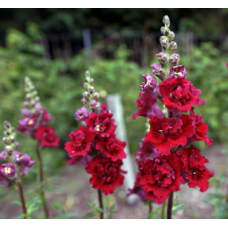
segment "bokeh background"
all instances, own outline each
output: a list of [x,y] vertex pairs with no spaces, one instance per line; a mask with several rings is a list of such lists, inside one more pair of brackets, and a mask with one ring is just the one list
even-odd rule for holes
[[[81,165],[70,167],[66,164],[66,153],[63,148],[70,132],[76,129],[81,125],[73,119],[75,111],[82,106],[80,99],[82,99],[84,75],[85,70],[89,70],[95,81],[94,85],[97,92],[101,92],[103,103],[107,94],[120,94],[122,101],[129,148],[133,158],[145,133],[145,119],[140,117],[135,120],[131,120],[131,114],[136,112],[135,101],[138,97],[139,89],[139,84],[143,81],[141,75],[151,73],[151,64],[158,62],[154,55],[162,50],[159,44],[160,31],[163,15],[169,15],[171,22],[171,29],[176,35],[175,40],[178,45],[177,52],[181,56],[179,64],[184,64],[188,73],[186,77],[193,82],[194,86],[202,91],[201,98],[207,100],[205,105],[196,107],[196,113],[201,113],[209,127],[208,135],[215,142],[208,153],[204,144],[198,141],[195,145],[201,149],[210,162],[210,168],[217,176],[211,180],[212,192],[217,185],[221,192],[227,191],[225,186],[228,166],[226,144],[228,137],[228,70],[226,66],[228,59],[228,9],[0,9],[0,123],[7,119],[14,127],[18,127],[18,120],[22,118],[20,111],[25,96],[24,89],[24,77],[29,76],[35,85],[41,100],[42,106],[47,108],[53,119],[50,125],[54,127],[61,140],[59,149],[49,148],[43,149],[42,154],[45,165],[45,172],[47,177],[56,177],[53,183],[61,189],[59,194],[51,190],[48,194],[50,204],[54,209],[58,208],[57,198],[65,211],[75,211],[80,218],[90,207],[84,206],[86,210],[78,212],[77,207],[83,208],[84,201],[89,201],[88,197],[94,194],[88,183],[89,178]],[[143,218],[144,205],[129,208],[124,203],[124,192],[120,189],[117,195],[106,199],[107,206],[111,201],[116,201],[118,211],[126,218]],[[194,201],[189,200],[188,205],[192,204],[192,208],[187,206],[175,216],[182,218],[213,218],[215,205],[198,207],[198,213],[194,207]],[[17,140],[20,145],[20,151],[35,157],[35,142],[18,131]],[[14,209],[17,215],[20,209],[9,203],[7,207],[1,208],[0,217],[14,218]],[[28,189],[35,188],[36,166],[24,182]],[[13,197],[17,198],[17,193],[11,192],[5,197],[6,189],[1,185],[0,192],[4,195],[3,202],[7,202]],[[205,195],[196,193],[192,197],[203,202]],[[83,188],[88,189],[87,196],[82,196],[78,192],[84,193]],[[1,140],[0,145],[0,152],[4,148]],[[188,201],[182,194],[182,202]],[[0,130],[0,139],[4,135]],[[191,194],[196,190],[192,190],[187,193]]]

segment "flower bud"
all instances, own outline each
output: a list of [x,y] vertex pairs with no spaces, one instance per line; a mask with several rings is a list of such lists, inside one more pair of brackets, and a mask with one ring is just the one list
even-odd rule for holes
[[93,99],[96,101],[99,101],[100,95],[101,94],[96,92],[94,95]]
[[38,96],[36,96],[35,99],[36,102],[39,102],[40,101],[40,97]]
[[177,43],[173,41],[171,43],[170,41],[169,49],[171,52],[175,52],[177,48]]
[[31,100],[31,95],[30,94],[26,94],[26,98],[27,100]]
[[164,31],[164,35],[167,36],[169,36],[170,32],[170,29],[168,28],[167,27]]
[[87,71],[85,71],[85,75],[86,77],[90,77],[90,73],[87,69]]
[[163,18],[162,22],[164,23],[166,27],[169,27],[170,25],[170,20],[168,16],[166,14]]
[[4,149],[10,157],[11,154],[12,156],[13,151],[13,148],[11,146],[7,145],[7,147],[6,145]]
[[92,94],[96,91],[95,90],[93,86],[90,86],[89,89],[89,93]]
[[170,32],[167,38],[168,38],[169,41],[172,41],[174,39],[175,35],[175,33],[171,31]]
[[8,138],[4,137],[3,136],[3,141],[4,145],[8,145],[11,144],[10,140]]
[[23,105],[24,107],[28,107],[29,105],[29,103],[25,101],[24,103],[23,101]]
[[88,92],[84,92],[83,94],[83,98],[84,97],[86,101],[89,101],[90,97],[90,94]]
[[160,76],[163,77],[165,77],[165,72],[161,67],[159,64],[156,63],[150,66],[153,68],[152,73],[156,76],[160,78]]
[[167,40],[168,39],[164,36],[161,36],[159,40],[160,40],[160,44],[163,40]]
[[10,128],[10,123],[8,121],[4,121],[4,128],[5,126],[7,130],[8,129]]
[[84,81],[83,86],[86,90],[87,88],[88,84],[89,83],[85,82]]
[[160,30],[162,34],[165,34],[165,27],[162,26]]
[[167,57],[165,53],[161,52],[155,55],[157,56],[159,62],[162,64],[165,64],[167,61]]
[[15,141],[15,137],[14,136],[10,136],[10,140],[13,144]]
[[36,104],[33,100],[31,103],[32,108],[33,107],[35,107],[35,103]]
[[171,66],[176,66],[178,64],[180,57],[178,54],[172,54],[170,57],[169,61],[170,61]]
[[94,79],[92,78],[90,78],[90,84],[93,84],[94,83]]
[[166,51],[169,45],[169,44],[168,40],[165,40],[165,39],[161,41],[161,45],[164,51]]
[[14,144],[14,150],[18,150],[19,146],[19,145],[16,141]]

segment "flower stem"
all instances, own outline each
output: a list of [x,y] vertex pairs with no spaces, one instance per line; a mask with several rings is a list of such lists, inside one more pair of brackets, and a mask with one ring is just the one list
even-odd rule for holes
[[161,219],[165,219],[165,209],[166,203],[165,201],[162,205],[161,215]]
[[172,213],[173,198],[173,193],[171,190],[171,192],[168,199],[167,215],[167,219],[171,219]]
[[[100,189],[98,189],[98,193],[99,207],[103,210],[104,209],[103,206],[102,197],[102,193]],[[98,218],[103,219],[104,217],[104,216],[103,212],[100,212],[100,217]]]
[[22,210],[25,217],[23,218],[27,219],[27,212],[24,198],[23,191],[22,187],[18,181],[17,183],[18,189],[21,202],[22,206]]
[[149,219],[152,212],[153,208],[152,201],[149,201],[149,206],[148,217]]
[[42,201],[43,207],[43,209],[45,213],[45,217],[46,219],[50,217],[49,216],[46,200],[45,195],[43,188],[43,179],[44,181],[43,172],[43,166],[41,157],[40,152],[40,142],[38,141],[36,149],[37,154],[39,163],[39,178],[41,191],[40,196]]

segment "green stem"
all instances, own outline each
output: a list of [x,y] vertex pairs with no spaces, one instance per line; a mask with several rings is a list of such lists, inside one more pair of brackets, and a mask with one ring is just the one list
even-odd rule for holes
[[166,203],[165,201],[162,205],[161,215],[161,219],[165,219],[165,209]]
[[149,201],[149,206],[148,217],[149,219],[152,212],[153,209],[152,202],[153,201]]
[[168,199],[167,214],[167,219],[171,219],[172,215],[172,211],[173,199],[173,193],[171,190],[171,192]]
[[40,142],[38,141],[36,150],[38,158],[39,164],[39,171],[40,191],[41,189],[40,197],[42,201],[44,213],[45,213],[45,218],[48,219],[49,217],[49,215],[46,201],[45,194],[43,188],[43,179],[44,181],[43,172],[43,166],[41,157],[40,152]]
[[[100,189],[98,189],[98,193],[99,207],[103,210],[104,209],[103,206],[102,197],[102,193]],[[104,213],[102,212],[100,212],[100,214],[99,218],[102,219],[104,218]]]
[[21,202],[22,206],[22,210],[25,217],[23,218],[26,219],[27,219],[27,213],[26,206],[24,198],[23,191],[22,187],[18,181],[17,183],[18,189]]

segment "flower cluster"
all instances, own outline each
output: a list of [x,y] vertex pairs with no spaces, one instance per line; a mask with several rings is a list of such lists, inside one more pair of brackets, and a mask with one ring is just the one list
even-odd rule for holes
[[47,125],[48,122],[52,121],[52,117],[51,116],[47,111],[47,109],[46,109],[41,106],[40,99],[36,90],[31,80],[27,77],[25,77],[25,84],[26,100],[27,101],[23,102],[23,106],[26,108],[21,110],[21,114],[26,118],[19,120],[19,127],[16,129],[28,136],[32,137],[40,141],[43,148],[44,147],[58,147],[59,141],[59,139],[56,134],[54,129]]
[[24,178],[28,173],[31,167],[34,165],[35,161],[33,161],[29,155],[18,152],[18,144],[15,140],[16,134],[14,129],[10,124],[8,121],[5,121],[3,127],[4,125],[4,135],[3,142],[5,146],[4,150],[0,154],[0,159],[5,163],[0,163],[0,184],[9,187],[15,183],[15,182],[20,180],[20,178]]
[[[145,135],[140,146],[140,151],[138,151],[136,159],[139,169],[134,188],[130,190],[129,194],[139,194],[141,199],[154,201],[159,204],[163,203],[169,196],[171,192],[175,192],[180,190],[180,185],[187,183],[190,188],[199,187],[201,192],[205,192],[209,186],[208,180],[214,175],[203,165],[209,161],[200,154],[200,150],[193,146],[187,147],[192,143],[196,141],[204,141],[206,145],[212,145],[212,140],[207,137],[208,125],[202,122],[203,118],[201,114],[195,114],[193,105],[204,105],[205,101],[200,98],[201,91],[195,88],[192,83],[186,78],[187,72],[184,65],[177,65],[180,58],[179,55],[174,53],[177,48],[177,44],[173,41],[175,34],[169,28],[170,23],[168,15],[163,18],[164,27],[161,27],[161,32],[165,35],[160,38],[160,42],[162,47],[162,52],[156,55],[160,64],[155,63],[151,65],[153,74],[159,78],[161,81],[158,85],[157,81],[151,74],[143,75],[145,82],[141,83],[141,87],[140,98],[136,100],[138,108],[137,113],[132,115],[133,120],[138,116],[149,118],[149,130]],[[167,109],[167,112],[162,112],[157,103],[158,98]],[[190,114],[183,114],[188,111]],[[166,117],[165,113],[169,114]]]
[[113,115],[106,108],[106,104],[99,104],[99,93],[96,93],[94,87],[92,86],[93,82],[93,78],[91,78],[90,73],[86,70],[84,88],[88,90],[83,93],[83,97],[81,101],[83,102],[84,106],[76,111],[75,115],[75,119],[84,125],[69,134],[70,141],[65,143],[65,149],[68,153],[70,159],[66,162],[71,165],[80,161],[85,166],[88,173],[92,175],[90,182],[95,189],[99,189],[106,195],[114,192],[115,186],[119,186],[123,184],[124,176],[125,171],[121,170],[121,165],[123,164],[122,159],[127,158],[124,149],[126,143],[117,139],[114,133],[117,126],[114,123]]

